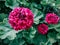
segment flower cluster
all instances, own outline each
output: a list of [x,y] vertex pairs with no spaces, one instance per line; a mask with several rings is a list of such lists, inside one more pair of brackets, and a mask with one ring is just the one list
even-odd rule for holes
[[10,12],[9,18],[9,22],[12,27],[16,30],[27,29],[31,27],[33,23],[34,19],[33,18],[33,14],[31,10],[30,9],[21,7],[22,8],[18,7],[14,9]]
[[47,13],[46,16],[45,21],[49,24],[57,24],[59,20],[59,18],[56,14],[52,13]]
[[48,26],[45,24],[39,24],[38,27],[38,32],[42,34],[46,34],[48,30]]
[[[13,29],[14,28],[16,30],[27,29],[31,27],[34,22],[34,18],[33,15],[34,15],[30,9],[21,7],[18,7],[14,9],[10,12],[9,18],[9,22]],[[45,22],[47,22],[49,24],[57,24],[59,20],[59,18],[56,14],[52,13],[47,13],[45,18]],[[37,26],[38,32],[42,34],[46,34],[48,31],[48,26],[46,24],[42,23],[43,24],[40,24]]]

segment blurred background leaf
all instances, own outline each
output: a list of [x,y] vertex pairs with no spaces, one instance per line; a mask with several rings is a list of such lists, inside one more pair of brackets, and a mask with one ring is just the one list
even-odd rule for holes
[[17,0],[6,0],[5,3],[6,6],[11,8],[12,9],[15,7],[19,7],[19,2],[18,4]]
[[7,14],[1,13],[0,16],[0,22],[2,22],[4,18],[7,18],[9,16]]

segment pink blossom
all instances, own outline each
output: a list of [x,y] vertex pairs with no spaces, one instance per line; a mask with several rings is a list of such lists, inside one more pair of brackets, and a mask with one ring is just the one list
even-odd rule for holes
[[18,7],[14,9],[10,12],[9,17],[9,22],[13,29],[14,28],[16,30],[27,29],[31,27],[34,21],[33,18],[34,18],[33,15],[32,11],[30,9],[22,7]]
[[38,32],[42,34],[46,34],[48,31],[48,26],[45,24],[39,24],[38,27]]
[[59,18],[56,14],[52,13],[47,13],[46,16],[45,21],[49,24],[57,24],[59,20]]

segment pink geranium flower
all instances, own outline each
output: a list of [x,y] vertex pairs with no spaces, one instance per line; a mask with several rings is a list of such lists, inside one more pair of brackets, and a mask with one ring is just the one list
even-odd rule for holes
[[39,24],[38,27],[38,32],[42,34],[46,34],[48,31],[48,26],[45,24]]
[[49,24],[57,24],[59,20],[59,18],[56,14],[52,13],[47,13],[46,16],[45,21]]
[[10,12],[9,17],[9,22],[13,29],[14,28],[16,30],[27,29],[31,27],[34,21],[33,18],[33,14],[31,10],[27,8],[22,7],[18,7],[14,9]]

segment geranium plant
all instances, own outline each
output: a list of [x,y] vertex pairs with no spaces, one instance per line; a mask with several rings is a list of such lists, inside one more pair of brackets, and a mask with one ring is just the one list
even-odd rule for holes
[[60,45],[60,0],[1,0],[0,3],[0,45]]

